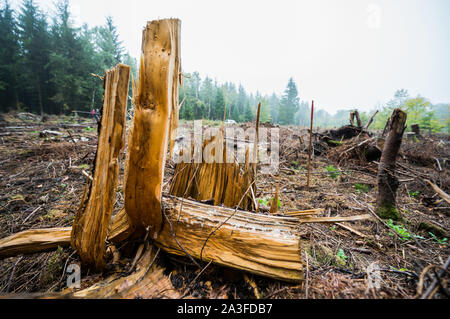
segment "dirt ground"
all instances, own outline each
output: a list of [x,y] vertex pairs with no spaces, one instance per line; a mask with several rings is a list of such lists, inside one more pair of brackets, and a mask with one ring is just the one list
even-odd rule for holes
[[[183,294],[192,281],[196,278],[190,294],[197,298],[414,298],[421,295],[428,287],[439,269],[449,256],[450,205],[435,193],[425,180],[429,180],[450,194],[449,161],[450,155],[449,136],[425,136],[421,139],[405,140],[398,161],[397,175],[400,181],[397,202],[403,221],[398,223],[382,222],[377,219],[340,224],[307,224],[302,240],[306,279],[301,285],[294,285],[212,265],[197,277],[201,270],[188,259],[160,253],[157,262],[164,267],[174,286]],[[0,238],[28,229],[71,225],[82,194],[86,179],[85,173],[90,174],[96,150],[97,126],[91,118],[77,119],[70,117],[47,117],[44,123],[31,116],[26,117],[15,114],[4,114],[0,119]],[[281,212],[317,208],[324,208],[324,216],[350,216],[373,213],[375,207],[377,163],[341,155],[350,147],[347,143],[319,152],[313,157],[311,191],[306,190],[307,147],[300,142],[299,135],[307,142],[306,131],[293,127],[282,127],[280,135],[280,196]],[[80,261],[72,248],[68,247],[45,253],[8,258],[0,261],[0,293],[59,292],[66,287],[66,266]],[[273,198],[276,189],[278,176],[258,175],[257,199]],[[86,287],[104,278],[107,274],[96,274],[82,268],[82,287]],[[448,270],[432,298],[448,298]],[[122,188],[120,184],[115,207],[116,211],[123,206]],[[166,182],[170,181],[174,163],[167,163]],[[120,262],[125,267],[131,263],[134,256],[132,252]],[[369,284],[372,278],[378,279],[374,289]]]

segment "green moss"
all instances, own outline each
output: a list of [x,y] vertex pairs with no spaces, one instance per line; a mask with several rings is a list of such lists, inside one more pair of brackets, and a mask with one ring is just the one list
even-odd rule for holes
[[346,267],[347,261],[347,257],[341,248],[336,255],[332,249],[323,245],[317,244],[309,247],[309,252],[310,256],[314,259],[317,264],[322,266],[325,265],[331,265],[337,267]]
[[376,212],[379,217],[383,219],[390,219],[398,221],[402,220],[402,216],[400,214],[398,210],[395,206],[382,206],[378,208]]

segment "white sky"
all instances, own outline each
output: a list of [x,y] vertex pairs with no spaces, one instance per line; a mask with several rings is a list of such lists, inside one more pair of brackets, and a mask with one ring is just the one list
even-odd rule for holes
[[[314,99],[317,106],[333,113],[338,109],[359,108],[367,111],[390,99],[397,89],[405,88],[413,95],[420,94],[430,99],[432,103],[450,102],[450,0],[311,0],[305,1],[201,0],[197,1],[157,0],[70,0],[71,10],[78,24],[86,22],[90,26],[103,24],[107,15],[112,16],[125,46],[133,56],[138,57],[140,53],[141,31],[148,20],[173,17],[182,19],[182,58],[183,70],[187,72],[199,71],[203,79],[207,74],[221,82],[228,81],[243,85],[249,92],[282,93],[290,76],[296,80],[302,101]],[[54,0],[38,0],[42,8],[51,8]],[[16,8],[20,0],[10,0]]]

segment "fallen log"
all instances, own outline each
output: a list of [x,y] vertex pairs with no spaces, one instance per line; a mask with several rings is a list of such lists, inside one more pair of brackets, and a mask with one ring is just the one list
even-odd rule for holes
[[6,238],[0,239],[0,259],[16,256],[20,254],[30,254],[55,249],[59,246],[65,247],[70,245],[70,239],[71,227],[64,227],[66,228],[61,228],[39,229],[29,230],[14,234]]
[[94,175],[87,180],[85,191],[80,207],[75,216],[72,231],[72,245],[77,251],[84,263],[94,266],[98,271],[105,266],[105,242],[108,227],[114,205],[119,172],[119,156],[124,147],[125,119],[130,72],[130,67],[120,64],[118,66],[106,72],[104,84],[105,88],[103,108],[97,151],[94,166]]
[[[269,216],[226,208],[207,205],[192,201],[171,196],[164,198],[165,216],[166,221],[162,230],[155,242],[157,246],[170,253],[183,256],[188,256],[205,261],[211,261],[217,264],[242,270],[259,275],[286,281],[299,282],[303,277],[303,265],[300,252],[299,237],[301,233],[300,223],[332,223],[365,220],[370,219],[372,215],[362,215],[346,217],[287,217]],[[43,230],[38,241],[29,239],[29,234],[40,230],[22,232],[1,240],[0,249],[0,254],[2,258],[24,253],[33,253],[60,246],[67,246],[70,242],[70,228]],[[123,242],[132,232],[132,226],[125,211],[121,210],[113,219],[109,231],[108,240],[113,243]],[[97,297],[102,297],[102,293],[98,292]],[[96,297],[90,294],[86,297]]]
[[[164,197],[164,211],[165,221],[163,229],[155,240],[155,244],[170,253],[178,255],[188,256],[205,261],[211,261],[217,264],[247,271],[255,274],[288,281],[300,281],[302,277],[302,261],[300,253],[299,238],[301,233],[298,218],[290,217],[269,216],[222,207],[216,207],[181,198],[171,197]],[[6,255],[10,256],[28,252],[39,252],[42,248],[41,244],[36,245],[34,241],[28,241],[27,233],[35,231],[26,231],[3,239],[4,244],[0,246],[0,256]],[[133,234],[133,227],[124,209],[113,217],[109,230],[108,241],[115,243],[123,242],[129,236]],[[52,246],[47,247],[67,246],[70,241],[70,228],[46,230],[46,236],[41,237],[39,242],[51,242]],[[62,240],[54,239],[58,233]]]
[[[164,213],[165,221],[164,226],[159,235],[154,241],[157,246],[172,254],[187,256],[205,261],[211,261],[217,264],[250,272],[259,275],[281,280],[297,282],[303,278],[299,240],[300,232],[297,218],[270,216],[235,210],[229,208],[212,206],[185,199],[170,196],[164,198]],[[111,241],[121,238],[124,232],[131,233],[129,229],[131,223],[126,221],[128,215],[122,212],[117,214],[113,221],[109,236]]]
[[143,31],[141,63],[138,82],[133,84],[133,98],[135,110],[128,148],[127,161],[127,172],[125,184],[125,204],[126,212],[139,232],[149,228],[151,232],[150,237],[155,237],[160,230],[162,223],[161,203],[162,193],[162,184],[169,140],[174,127],[169,127],[176,124],[177,120],[171,117],[178,117],[178,83],[181,69],[179,53],[180,47],[180,19],[163,19],[149,22]]

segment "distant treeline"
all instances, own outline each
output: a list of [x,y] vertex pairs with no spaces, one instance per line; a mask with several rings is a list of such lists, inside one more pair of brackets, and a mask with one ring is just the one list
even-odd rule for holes
[[[188,120],[201,119],[222,120],[226,109],[226,119],[231,119],[237,122],[253,121],[255,119],[256,107],[261,101],[261,121],[284,125],[310,126],[310,102],[300,101],[297,85],[291,77],[284,92],[281,96],[274,93],[272,95],[248,94],[242,85],[237,86],[232,83],[219,84],[208,76],[202,80],[198,72],[190,74],[185,74],[183,86],[180,91],[180,99],[183,103],[180,113],[180,118]],[[434,132],[450,132],[450,104],[433,105],[424,98],[419,96],[414,98],[410,97],[406,90],[398,90],[390,101],[378,108],[379,112],[375,118],[371,128],[382,130],[395,108],[403,108],[408,114],[407,124],[409,128],[411,124],[418,123],[425,130],[430,130]],[[314,120],[314,127],[327,128],[338,127],[349,124],[350,110],[339,110],[333,115],[318,107],[315,111]],[[377,109],[368,112],[358,111],[364,125]]]
[[[136,78],[136,60],[127,53],[123,46],[111,17],[107,17],[104,26],[91,28],[85,25],[77,29],[72,22],[68,0],[59,0],[55,5],[54,13],[50,15],[42,11],[33,0],[24,0],[17,11],[12,10],[7,0],[0,8],[0,112],[7,112],[11,110],[32,112],[39,114],[67,114],[73,110],[88,111],[101,106],[103,90],[101,80],[92,74],[103,75],[105,71],[120,62],[131,66],[132,72]],[[221,84],[209,77],[202,79],[198,72],[183,75],[183,85],[180,89],[180,100],[183,104],[180,113],[180,118],[188,120],[199,119],[222,120],[226,109],[226,118],[241,122],[255,120],[256,106],[261,102],[261,121],[285,125],[310,126],[310,102],[302,101],[296,84],[292,78],[288,81],[285,91],[281,95],[275,94],[267,95],[247,93],[243,86],[228,82]],[[392,100],[381,106],[372,128],[383,129],[386,121],[395,107],[402,107],[408,114],[408,124],[419,123],[422,128],[434,131],[450,131],[450,123],[449,104],[433,105],[421,96],[411,98],[406,90],[398,90]],[[332,115],[319,106],[315,113],[314,126],[323,128],[336,127],[349,123],[349,110],[339,110],[336,114]],[[370,112],[359,112],[364,124],[375,110]]]
[[105,70],[110,68],[120,62],[130,65],[134,67],[136,63],[124,49],[121,42],[111,17],[107,17],[105,25],[100,27],[90,28],[85,24],[80,28],[74,27],[69,10],[69,0],[63,0],[56,3],[53,17],[45,13],[32,0],[24,0],[19,10],[14,11],[6,0],[0,9],[0,111],[7,112],[11,110],[27,111],[39,114],[47,113],[52,114],[58,114],[67,113],[72,110],[82,110],[86,111],[101,106],[103,90],[101,80],[91,74],[103,75]]

